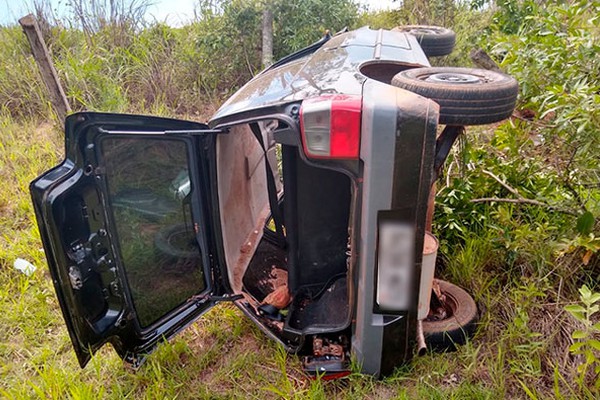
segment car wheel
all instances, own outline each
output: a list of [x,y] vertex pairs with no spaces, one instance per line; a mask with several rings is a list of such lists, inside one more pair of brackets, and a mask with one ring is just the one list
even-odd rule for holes
[[445,296],[444,307],[447,313],[443,319],[435,319],[431,315],[423,321],[422,325],[426,343],[431,349],[440,351],[455,350],[455,346],[465,344],[470,337],[474,334],[478,317],[478,313],[476,305],[473,299],[466,291],[459,287],[446,281],[436,280],[439,285],[441,293]]
[[442,67],[428,67],[404,70],[395,75],[392,81],[392,85],[406,89],[435,101],[440,105],[439,123],[449,125],[481,125],[497,122],[507,118],[511,115],[515,108],[518,92],[518,82],[513,78],[503,73],[481,69]]
[[200,254],[198,245],[195,240],[193,235],[190,231],[191,228],[186,226],[185,224],[175,224],[162,229],[155,235],[155,246],[160,255],[172,260],[177,260],[196,259],[200,258]]
[[405,26],[399,26],[391,30],[408,33],[416,37],[422,49],[427,57],[444,56],[450,54],[453,50],[455,45],[456,37],[455,33],[451,30],[447,28],[437,26],[417,25],[409,25]]

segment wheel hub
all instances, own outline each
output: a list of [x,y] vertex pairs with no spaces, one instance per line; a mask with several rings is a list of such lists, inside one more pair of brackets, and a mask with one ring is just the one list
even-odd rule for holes
[[481,83],[480,78],[474,75],[463,73],[438,73],[425,76],[423,80],[429,82],[434,82],[456,84],[468,84]]
[[455,299],[443,292],[442,291],[438,281],[434,280],[432,287],[432,292],[430,308],[430,312],[425,321],[442,321],[453,317],[457,306]]

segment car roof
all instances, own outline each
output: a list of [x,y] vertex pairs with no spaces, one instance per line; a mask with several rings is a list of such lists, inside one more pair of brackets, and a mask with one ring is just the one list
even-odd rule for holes
[[415,37],[405,33],[385,30],[373,30],[367,27],[338,34],[330,38],[326,37],[314,44],[289,56],[257,75],[227,100],[213,116],[208,124],[212,127],[233,124],[243,119],[269,114],[279,107],[308,98],[326,94],[346,94],[361,95],[363,81],[369,78],[360,72],[360,65],[370,62],[382,62],[389,61],[419,66],[429,66],[429,62],[420,47]]

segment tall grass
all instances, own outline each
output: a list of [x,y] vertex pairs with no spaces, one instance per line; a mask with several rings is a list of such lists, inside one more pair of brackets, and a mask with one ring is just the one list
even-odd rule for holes
[[29,117],[46,115],[49,110],[48,103],[49,99],[42,82],[36,65],[31,55],[28,42],[20,28],[14,27],[1,27],[0,32],[0,53],[3,59],[0,65],[0,105],[4,113],[9,113],[14,116],[25,116]]
[[[241,68],[237,62],[229,63],[217,54],[211,54],[209,41],[206,34],[219,35],[219,29],[203,21],[181,28],[175,28],[156,23],[136,33],[128,31],[128,40],[123,39],[123,27],[103,27],[96,32],[87,33],[78,29],[55,26],[48,31],[47,44],[73,110],[99,110],[111,112],[124,112],[128,110],[158,110],[170,114],[184,114],[206,118],[217,103],[232,90],[251,77],[258,63],[257,59],[249,60],[252,64],[250,69],[244,64]],[[28,42],[18,27],[13,26],[0,28],[0,53],[5,57],[0,65],[0,105],[15,118],[42,117],[50,114],[49,100],[30,51]],[[238,46],[231,42],[231,49]]]

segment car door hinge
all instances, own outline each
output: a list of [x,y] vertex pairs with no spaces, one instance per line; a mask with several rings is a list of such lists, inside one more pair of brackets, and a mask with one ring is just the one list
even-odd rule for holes
[[196,295],[191,297],[190,300],[194,302],[198,305],[205,304],[209,302],[215,304],[220,302],[231,301],[235,301],[243,298],[243,295],[239,294],[232,295],[226,294],[219,296],[211,294],[206,294],[204,295]]
[[146,355],[135,353],[127,353],[124,358],[124,360],[135,373],[145,362],[147,358]]

